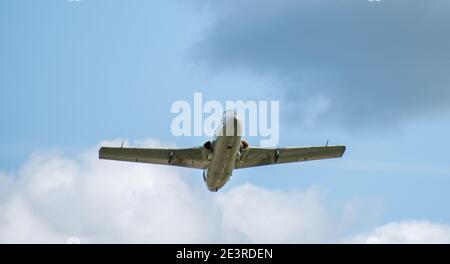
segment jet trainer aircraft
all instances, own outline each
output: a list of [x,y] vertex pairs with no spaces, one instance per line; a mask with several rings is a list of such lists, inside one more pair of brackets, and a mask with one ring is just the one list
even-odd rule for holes
[[224,114],[221,125],[216,133],[216,137],[212,141],[208,141],[201,146],[190,148],[169,149],[163,148],[134,148],[112,147],[101,147],[99,151],[99,158],[113,160],[168,165],[200,169],[203,169],[203,178],[209,190],[215,192],[225,185],[230,178],[234,169],[248,168],[257,166],[314,160],[342,157],[346,146],[295,147],[279,148],[273,148],[251,147],[246,141],[241,140],[242,128],[242,122],[237,118],[236,113],[227,111]]

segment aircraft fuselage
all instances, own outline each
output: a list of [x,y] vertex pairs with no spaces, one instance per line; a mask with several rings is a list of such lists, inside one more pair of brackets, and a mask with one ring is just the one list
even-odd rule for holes
[[236,116],[236,115],[230,112],[226,112],[221,126],[216,133],[217,136],[213,143],[211,160],[206,170],[204,171],[206,184],[209,190],[214,192],[224,186],[231,176],[233,171],[239,150],[240,150],[241,142],[242,125],[240,120]]

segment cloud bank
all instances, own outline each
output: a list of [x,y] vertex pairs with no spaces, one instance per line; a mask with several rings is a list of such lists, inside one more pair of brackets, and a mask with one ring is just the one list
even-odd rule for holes
[[349,243],[425,243],[443,243],[447,244],[450,243],[450,227],[447,225],[429,223],[429,221],[422,220],[424,221],[407,221],[390,223],[377,228],[369,233],[357,235],[345,241]]
[[[209,1],[207,7],[217,17],[196,48],[194,58],[216,70],[239,67],[251,70],[258,76],[271,76],[279,80],[284,95],[285,109],[291,109],[297,122],[310,123],[311,117],[329,123],[337,123],[351,129],[398,123],[450,111],[450,18],[447,14],[450,10],[450,3],[446,1],[416,1],[404,0],[373,2],[357,0],[342,1],[290,0],[279,1],[257,0],[241,1]],[[199,5],[205,5],[203,0]]]
[[[325,243],[344,242],[367,243],[422,243],[448,243],[450,239],[450,226],[423,222],[407,222],[391,223],[368,232],[349,236],[349,231],[358,219],[364,219],[367,212],[350,202],[344,206],[346,210],[337,210],[327,199],[326,190],[315,187],[304,190],[272,190],[250,184],[244,184],[223,192],[209,193],[202,184],[201,174],[195,171],[150,165],[98,160],[96,147],[73,157],[66,157],[62,154],[54,152],[33,154],[16,175],[0,174],[0,243],[64,243],[78,238],[83,243],[278,243]],[[136,142],[141,146],[156,146],[161,145],[155,139]],[[102,145],[120,145],[120,141],[102,143]],[[195,181],[189,181],[190,177],[196,177]]]

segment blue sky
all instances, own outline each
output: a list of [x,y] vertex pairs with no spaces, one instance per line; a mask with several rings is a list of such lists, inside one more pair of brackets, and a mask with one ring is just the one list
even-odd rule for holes
[[[83,0],[79,3],[60,0],[22,0],[0,2],[0,124],[0,171],[17,176],[34,152],[58,151],[71,158],[105,140],[155,138],[165,143],[184,147],[203,144],[207,137],[173,137],[170,131],[170,124],[175,115],[169,110],[175,100],[193,101],[194,92],[202,92],[205,100],[280,100],[280,146],[299,145],[323,145],[328,138],[331,144],[346,144],[348,150],[342,159],[256,168],[237,171],[223,190],[227,192],[248,183],[271,190],[288,191],[316,186],[326,189],[328,199],[338,206],[348,200],[363,201],[366,207],[382,208],[370,225],[380,225],[393,221],[416,219],[446,224],[450,222],[450,191],[450,166],[448,160],[450,125],[450,23],[447,15],[450,5],[445,1],[390,1],[374,2],[362,1],[303,1],[242,1],[155,1]],[[204,188],[200,171],[181,170],[190,179],[183,179],[196,188]],[[316,100],[325,100],[329,106],[324,110],[314,108]],[[257,144],[260,140],[249,138],[249,144]]]

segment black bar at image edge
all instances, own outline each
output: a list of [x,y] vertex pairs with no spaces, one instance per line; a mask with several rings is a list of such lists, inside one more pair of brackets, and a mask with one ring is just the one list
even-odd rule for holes
[[282,260],[299,261],[308,259],[316,261],[327,260],[341,260],[349,262],[374,261],[383,261],[395,259],[401,260],[428,261],[434,258],[450,257],[450,245],[444,245],[326,245],[268,244],[149,244],[113,244],[45,245],[5,245],[0,245],[0,252],[3,257],[11,257],[16,260],[40,260],[60,263],[93,260],[133,261],[146,263],[150,260],[154,261],[182,263],[215,263],[219,262],[226,263],[269,263]]

